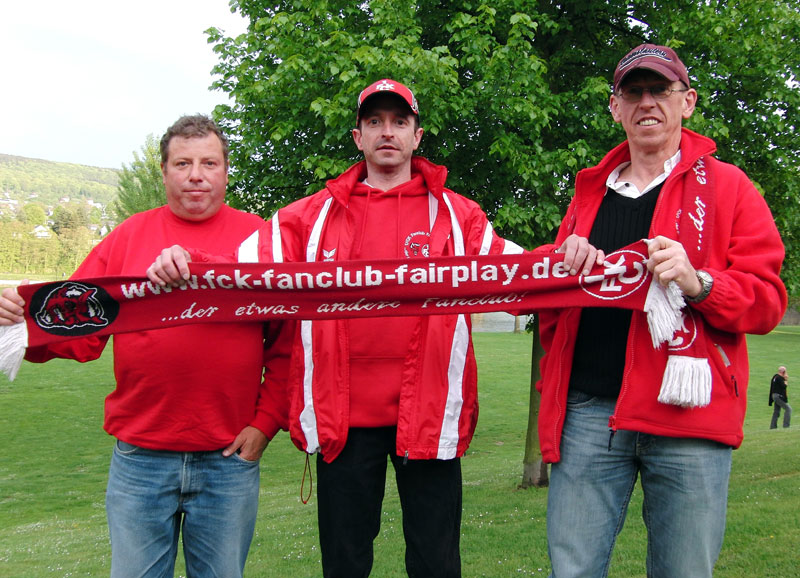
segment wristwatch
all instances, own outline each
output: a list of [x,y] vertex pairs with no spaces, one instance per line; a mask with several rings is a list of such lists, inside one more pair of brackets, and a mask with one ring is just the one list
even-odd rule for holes
[[710,293],[713,285],[713,277],[706,270],[697,270],[696,275],[701,285],[701,291],[696,297],[686,297],[686,301],[693,303],[699,303],[706,299]]

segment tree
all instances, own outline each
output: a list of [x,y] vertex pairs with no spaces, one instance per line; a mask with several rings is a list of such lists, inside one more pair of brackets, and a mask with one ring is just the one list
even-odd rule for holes
[[53,223],[51,228],[59,235],[66,229],[85,228],[89,223],[89,211],[87,206],[81,203],[70,203],[66,205],[59,205],[54,209],[52,219]]
[[134,159],[129,166],[122,165],[117,192],[118,196],[114,204],[114,211],[118,224],[133,214],[164,205],[166,201],[166,195],[161,172],[160,164],[161,160],[158,140],[152,134],[147,136],[145,143],[141,148],[141,156],[137,151],[133,152]]
[[68,272],[74,271],[86,257],[92,248],[92,236],[88,228],[81,226],[62,230],[57,237],[60,242],[61,251],[57,266],[59,271]]
[[529,416],[526,437],[525,452],[523,458],[523,474],[520,488],[537,487],[544,487],[549,485],[549,476],[547,466],[543,461],[539,445],[538,428],[538,419],[541,396],[536,388],[536,384],[541,377],[539,363],[544,354],[539,337],[539,321],[538,316],[532,316],[530,320],[530,328],[534,335],[532,342]]
[[30,234],[30,227],[18,221],[0,222],[0,271],[5,272],[15,272],[19,260],[21,255],[23,243]]
[[284,204],[315,190],[359,157],[350,137],[358,91],[380,77],[392,77],[411,86],[421,104],[421,122],[426,131],[420,153],[449,168],[448,186],[480,202],[500,234],[528,247],[551,241],[572,193],[576,171],[596,163],[625,136],[608,113],[610,80],[619,57],[643,41],[676,47],[700,96],[697,110],[686,126],[717,140],[719,158],[742,167],[765,195],[786,243],[787,257],[782,276],[793,295],[800,292],[800,246],[794,226],[800,216],[800,140],[797,135],[800,95],[797,74],[800,63],[800,10],[789,0],[724,1],[720,0],[544,1],[498,0],[488,3],[467,0],[402,2],[382,0],[354,3],[320,0],[231,0],[231,5],[250,21],[247,32],[233,39],[212,28],[208,37],[219,57],[214,87],[230,94],[235,104],[216,107],[215,116],[231,138],[231,203],[266,216]]
[[47,215],[44,208],[41,203],[26,203],[22,208],[20,212],[19,219],[23,222],[31,226],[44,225],[47,223]]
[[369,2],[232,0],[231,5],[251,21],[247,33],[230,39],[214,28],[207,31],[219,58],[214,86],[230,94],[235,104],[216,107],[215,116],[231,137],[231,203],[266,216],[285,203],[313,191],[358,158],[349,136],[355,120],[354,104],[359,89],[385,75],[411,85],[421,103],[421,119],[426,132],[420,153],[449,167],[449,186],[480,201],[500,233],[528,247],[551,240],[569,198],[577,170],[595,163],[625,136],[608,115],[609,80],[619,57],[638,43],[649,41],[674,46],[682,56],[702,97],[689,126],[717,140],[720,158],[740,165],[763,190],[781,228],[789,253],[783,277],[794,293],[800,289],[797,241],[793,225],[798,215],[798,158],[800,143],[796,135],[800,97],[796,80],[800,49],[792,40],[800,35],[800,14],[791,1],[760,0],[747,3],[701,0],[611,2],[498,0],[493,3],[373,0]]
[[46,274],[55,272],[58,258],[61,249],[61,245],[57,237],[53,236],[38,238],[28,232],[22,239],[20,250],[14,270],[23,272],[27,274]]

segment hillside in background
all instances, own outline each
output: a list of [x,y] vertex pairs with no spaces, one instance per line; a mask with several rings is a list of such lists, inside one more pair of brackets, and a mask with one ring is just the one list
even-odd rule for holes
[[0,199],[17,201],[21,203],[34,201],[52,207],[63,203],[63,199],[77,200],[82,198],[107,207],[116,197],[119,169],[103,168],[0,154]]
[[0,154],[0,272],[34,278],[58,277],[70,274],[114,224],[111,207],[117,196],[119,170]]

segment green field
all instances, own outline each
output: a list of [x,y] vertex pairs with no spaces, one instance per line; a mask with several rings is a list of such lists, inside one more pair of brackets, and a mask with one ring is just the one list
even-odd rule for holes
[[[43,365],[25,364],[13,384],[0,375],[0,577],[108,576],[110,551],[104,513],[104,493],[112,439],[102,431],[103,399],[114,386],[110,354],[87,365],[58,360]],[[546,489],[519,490],[527,417],[531,337],[527,335],[476,333],[475,344],[480,371],[481,415],[473,444],[463,460],[464,492],[462,555],[464,578],[545,575],[549,572],[545,539]],[[787,577],[800,575],[800,415],[791,429],[768,430],[772,409],[766,404],[770,378],[779,364],[786,364],[790,375],[800,371],[800,327],[782,327],[767,336],[750,336],[751,378],[744,446],[734,453],[726,537],[715,577]],[[262,484],[258,524],[245,576],[291,578],[320,576],[316,528],[316,499],[305,505],[299,501],[305,460],[283,433],[272,442],[262,461]],[[376,544],[375,577],[405,577],[399,503],[394,488],[387,489],[382,529]],[[611,577],[644,576],[645,534],[640,515],[641,493],[637,490],[615,552]],[[798,409],[800,396],[792,393],[794,378],[790,380],[790,399]],[[184,575],[180,560],[176,575]]]

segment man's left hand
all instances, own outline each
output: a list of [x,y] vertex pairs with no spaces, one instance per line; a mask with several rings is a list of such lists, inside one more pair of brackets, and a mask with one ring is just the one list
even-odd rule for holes
[[689,297],[696,297],[702,290],[702,286],[684,248],[681,243],[663,236],[657,236],[648,242],[649,258],[647,264],[648,269],[661,285],[665,286],[671,281],[675,281],[684,294]]
[[241,458],[248,461],[256,461],[260,459],[269,442],[266,436],[259,430],[252,426],[246,426],[229,446],[223,450],[223,456],[228,457],[232,455],[238,451]]

